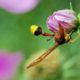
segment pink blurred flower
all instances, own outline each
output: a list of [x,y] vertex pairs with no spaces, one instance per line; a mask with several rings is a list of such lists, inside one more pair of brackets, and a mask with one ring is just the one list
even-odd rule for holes
[[14,13],[22,13],[27,12],[31,10],[38,4],[39,0],[0,0],[0,7]]
[[62,28],[63,26],[66,33],[70,32],[73,28],[76,28],[78,24],[78,20],[75,12],[71,10],[65,9],[67,10],[60,10],[56,12],[54,12],[52,16],[49,16],[47,22],[48,28],[55,32],[58,32],[59,30],[59,24],[63,25],[62,26]]
[[18,52],[10,54],[10,53],[2,51],[0,51],[0,80],[8,80],[12,78],[16,75],[17,71],[16,72],[17,67],[20,63],[21,62],[23,57],[22,54],[18,53]]

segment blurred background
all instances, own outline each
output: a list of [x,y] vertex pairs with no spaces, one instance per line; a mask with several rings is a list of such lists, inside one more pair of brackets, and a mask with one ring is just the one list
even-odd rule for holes
[[[15,62],[14,63],[14,66],[17,59],[19,58],[21,61],[15,64],[20,64],[18,65],[16,65],[14,69],[15,70],[14,74],[16,74],[12,77],[6,77],[4,73],[9,74],[9,75],[12,74],[8,72],[6,73],[6,70],[3,69],[3,71],[2,70],[2,67],[0,70],[0,75],[2,75],[2,71],[3,72],[4,71],[3,75],[0,80],[80,80],[80,38],[71,44],[67,43],[60,46],[54,51],[53,52],[53,58],[46,60],[46,64],[45,61],[45,60],[39,65],[38,65],[31,69],[25,69],[25,67],[31,63],[38,54],[40,55],[41,52],[41,54],[44,53],[47,49],[51,48],[50,47],[53,43],[53,39],[51,39],[48,43],[47,40],[48,37],[40,36],[34,36],[30,31],[30,26],[33,25],[38,25],[42,27],[43,31],[48,33],[52,33],[52,32],[48,30],[46,22],[48,17],[53,14],[53,12],[64,9],[70,9],[70,7],[69,3],[72,2],[73,8],[77,15],[80,11],[80,1],[78,0],[39,0],[41,1],[36,0],[32,0],[35,1],[28,7],[32,6],[36,1],[39,1],[36,4],[34,7],[27,11],[27,10],[21,12],[15,12],[19,10],[10,11],[9,9],[8,9],[9,7],[8,4],[2,4],[5,2],[0,3],[1,4],[0,13],[0,53],[6,53],[7,50],[8,55],[13,54],[17,52],[19,53],[19,56],[21,56],[21,60],[19,57],[14,57],[11,63]],[[72,35],[73,39],[79,34],[75,33]],[[9,62],[9,64],[7,64],[7,66],[11,67]],[[44,66],[48,66],[50,67],[46,67],[46,71]],[[5,5],[6,5],[6,7],[2,6]],[[17,5],[18,7],[17,1],[16,3]],[[5,65],[4,69],[5,67],[6,69],[6,65]],[[55,55],[55,59],[54,56],[54,54]],[[2,64],[4,62],[3,60]],[[5,78],[5,79],[3,78],[4,76]],[[27,4],[26,1],[25,3]],[[3,57],[5,60],[4,56]],[[6,8],[7,6],[8,8]],[[9,59],[8,57],[7,59]],[[8,1],[10,0],[7,0]],[[54,58],[54,61],[53,59]],[[51,65],[48,65],[49,64]],[[55,66],[52,66],[53,65]],[[51,70],[48,70],[49,69]],[[12,72],[13,74],[13,71]]]

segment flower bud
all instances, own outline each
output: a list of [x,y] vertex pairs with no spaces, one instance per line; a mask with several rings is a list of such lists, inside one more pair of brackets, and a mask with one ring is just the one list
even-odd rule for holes
[[78,20],[75,12],[71,10],[66,9],[64,10],[60,10],[56,12],[54,12],[52,16],[49,16],[47,22],[48,28],[52,30],[54,32],[59,32],[59,24],[61,24],[64,29],[65,34],[66,33],[69,33],[72,29],[76,30],[78,26]]

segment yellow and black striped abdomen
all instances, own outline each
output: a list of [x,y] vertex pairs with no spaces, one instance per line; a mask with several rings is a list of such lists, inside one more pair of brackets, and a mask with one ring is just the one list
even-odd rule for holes
[[30,28],[31,31],[33,35],[39,35],[43,32],[42,31],[41,27],[34,25],[33,24]]

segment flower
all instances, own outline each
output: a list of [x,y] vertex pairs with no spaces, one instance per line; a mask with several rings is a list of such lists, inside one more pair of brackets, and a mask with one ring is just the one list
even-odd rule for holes
[[[49,75],[50,73],[50,75],[54,73],[59,65],[60,57],[59,59],[60,55],[59,57],[60,52],[59,49],[54,50],[50,55],[49,55],[41,62],[37,65],[24,71],[24,75],[25,73],[27,77],[28,76],[32,78],[32,79],[29,80],[38,80],[35,78],[39,78],[43,80],[46,80],[41,78],[46,78],[48,74]],[[31,56],[25,63],[24,66],[24,68],[37,58],[44,53],[45,53],[46,50],[44,49],[42,50],[37,52],[32,55]]]
[[17,52],[11,54],[11,53],[4,51],[0,51],[0,80],[9,80],[10,78],[10,80],[16,75],[17,71],[16,72],[17,67],[21,62],[23,57],[21,53]]
[[71,10],[66,9],[64,10],[60,10],[56,12],[54,12],[52,16],[49,16],[47,22],[48,28],[52,30],[54,32],[59,32],[59,24],[61,24],[64,29],[65,33],[68,33],[73,29],[78,27],[78,20],[75,12]]
[[31,10],[38,4],[39,0],[0,0],[0,7],[14,13],[22,13],[27,12]]

